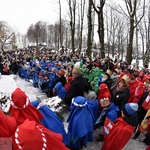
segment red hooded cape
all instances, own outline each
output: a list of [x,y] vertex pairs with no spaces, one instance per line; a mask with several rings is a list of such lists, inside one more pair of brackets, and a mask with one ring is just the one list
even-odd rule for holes
[[0,109],[0,137],[8,137],[12,136],[12,135],[15,131],[17,127],[17,123],[15,118],[14,117],[6,116]]
[[33,106],[31,105],[29,100],[26,94],[19,88],[18,88],[12,93],[11,100],[11,105],[9,111],[10,115],[16,118],[17,123],[19,124],[23,123],[26,119],[33,120],[40,124],[41,124],[40,119],[43,119],[44,118],[42,114]]
[[135,91],[138,86],[139,82],[138,80],[134,79],[134,81],[130,82],[129,85],[130,91],[130,95],[128,100],[128,104],[129,103],[133,102]]
[[68,148],[66,148],[62,141],[62,135],[57,133],[55,133],[49,130],[43,126],[39,124],[34,121],[30,121],[27,119],[22,124],[18,126],[16,131],[12,137],[13,149],[14,150],[50,150],[68,150]]
[[116,122],[116,123],[111,131],[105,140],[103,146],[101,150],[120,150],[124,147],[131,137],[134,131],[135,127],[132,126],[125,122],[122,117],[121,117],[117,119]]

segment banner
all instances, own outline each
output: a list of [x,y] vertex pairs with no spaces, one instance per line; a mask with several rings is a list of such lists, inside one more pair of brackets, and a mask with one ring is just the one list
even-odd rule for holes
[[111,120],[106,117],[105,120],[103,128],[103,133],[104,139],[108,136],[114,125],[114,124]]
[[149,109],[146,114],[142,122],[139,127],[139,131],[141,132],[145,132],[143,131],[147,130],[149,124],[150,126],[150,109]]
[[142,105],[142,107],[146,110],[150,109],[150,95],[148,95]]

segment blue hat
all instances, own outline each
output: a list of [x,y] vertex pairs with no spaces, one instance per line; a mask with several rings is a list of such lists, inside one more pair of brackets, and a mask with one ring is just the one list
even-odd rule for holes
[[125,105],[123,111],[123,112],[126,117],[129,117],[133,115],[137,112],[138,108],[138,104],[136,103],[128,103],[126,104]]

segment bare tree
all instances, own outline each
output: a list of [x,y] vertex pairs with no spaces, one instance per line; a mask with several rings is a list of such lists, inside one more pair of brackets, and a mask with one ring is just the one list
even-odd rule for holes
[[61,9],[61,4],[60,0],[59,1],[59,22],[60,26],[59,27],[60,41],[60,45],[63,46],[62,39],[62,30],[61,26],[62,22],[61,24],[62,19],[61,14],[62,14]]
[[147,27],[145,22],[146,36],[146,51],[144,57],[144,65],[147,65],[148,67],[150,56],[149,57],[150,53],[150,7],[149,5],[148,12],[148,23]]
[[[127,52],[126,59],[129,65],[130,63],[131,65],[133,50],[133,43],[134,33],[135,29],[143,17],[145,12],[145,0],[124,0],[125,2],[126,7],[127,11],[128,14],[126,14],[124,10],[121,8],[124,12],[127,17],[128,17],[129,21],[129,40],[127,48]],[[142,9],[143,13],[142,11],[141,15],[136,15],[138,14],[138,7],[141,7],[141,3],[143,7]],[[135,18],[137,16],[137,20],[135,23]]]
[[71,37],[72,45],[72,52],[75,53],[75,32],[76,18],[76,7],[77,3],[76,0],[68,0],[69,8],[70,22]]
[[104,19],[103,14],[104,16],[103,10],[106,0],[99,0],[99,5],[96,6],[94,2],[93,1],[93,0],[92,1],[92,3],[93,7],[97,14],[98,18],[98,32],[97,30],[98,33],[100,45],[101,57],[104,58],[105,57],[105,53],[104,40]]
[[45,22],[38,21],[34,26],[32,23],[28,29],[27,34],[27,38],[30,40],[28,41],[35,42],[37,47],[40,45],[38,44],[45,43],[46,43],[47,39],[47,30],[46,29],[47,27]]
[[92,7],[93,9],[92,4],[92,0],[87,1],[89,2],[88,9],[88,13],[87,17],[88,23],[88,30],[87,45],[87,55],[90,56],[91,56],[92,50],[92,38],[93,40],[92,35],[93,30],[92,23]]
[[79,33],[79,53],[80,53],[82,49],[82,45],[83,31],[84,18],[85,8],[85,0],[81,0],[80,6],[79,9],[80,7],[80,12],[79,16],[81,17],[79,17],[80,19],[79,23],[80,22],[79,30],[80,28]]
[[[107,26],[107,37],[108,47],[107,45],[108,49],[108,57],[110,52],[111,52],[113,58],[114,56],[116,52],[115,52],[117,48],[118,35],[118,31],[121,30],[122,28],[120,29],[120,25],[122,21],[122,20],[121,16],[117,13],[115,9],[117,8],[115,7],[117,7],[115,3],[111,3],[111,4],[107,10],[106,8],[106,16],[107,24],[106,22]],[[119,36],[121,36],[120,34],[122,33],[119,33]]]
[[0,38],[1,50],[5,55],[4,46],[7,40],[9,40],[14,34],[15,33],[11,31],[11,29],[6,22],[0,21]]

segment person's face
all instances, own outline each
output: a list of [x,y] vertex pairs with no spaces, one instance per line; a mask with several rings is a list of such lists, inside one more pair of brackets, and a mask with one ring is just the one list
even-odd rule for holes
[[124,88],[124,84],[121,80],[118,85],[118,87],[122,88],[123,86]]
[[72,77],[74,80],[77,76],[78,78],[78,73],[77,73],[73,71],[72,73]]
[[108,77],[105,73],[103,78],[108,79]]

